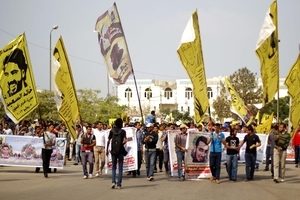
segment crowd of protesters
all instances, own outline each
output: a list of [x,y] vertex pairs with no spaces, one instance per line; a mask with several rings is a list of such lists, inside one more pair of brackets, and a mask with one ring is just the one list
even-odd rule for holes
[[[226,163],[226,168],[228,175],[230,181],[237,181],[238,163],[239,150],[244,144],[246,145],[245,160],[246,182],[254,179],[254,172],[257,167],[256,156],[256,149],[262,144],[255,132],[255,126],[251,125],[232,124],[228,123],[222,124],[211,122],[197,125],[192,122],[178,125],[173,123],[157,123],[154,110],[146,117],[145,124],[138,122],[131,124],[124,123],[120,117],[112,127],[99,121],[93,124],[84,123],[76,125],[77,138],[72,138],[64,124],[38,120],[30,121],[25,120],[17,125],[4,121],[0,125],[0,134],[11,135],[19,135],[43,137],[44,143],[44,147],[42,151],[44,176],[48,178],[49,168],[49,150],[56,143],[52,140],[56,137],[62,137],[67,139],[66,159],[70,161],[74,161],[74,165],[82,164],[83,178],[86,179],[101,176],[105,165],[105,157],[110,153],[112,157],[113,168],[112,175],[112,188],[121,188],[122,180],[122,170],[124,155],[118,147],[113,147],[117,140],[118,134],[122,135],[121,147],[126,143],[126,131],[120,131],[123,127],[132,126],[136,128],[137,149],[138,161],[137,170],[127,173],[135,177],[141,175],[141,166],[144,161],[146,171],[145,173],[148,181],[153,181],[155,172],[156,173],[165,171],[166,175],[170,176],[170,163],[167,131],[176,129],[180,130],[174,140],[178,166],[178,179],[183,182],[185,179],[184,163],[187,150],[186,148],[187,130],[191,128],[197,129],[201,132],[209,133],[209,137],[200,139],[196,143],[202,153],[208,149],[205,145],[209,146],[209,163],[211,174],[211,181],[220,184],[221,158],[221,153],[224,146],[227,152]],[[291,135],[287,131],[287,126],[283,123],[273,125],[269,135],[267,143],[265,171],[271,171],[271,175],[275,183],[284,182],[285,174],[286,151],[291,139]],[[295,131],[292,143],[295,151],[295,161],[296,167],[300,167],[300,129]],[[201,154],[197,155],[193,151],[195,162],[206,159]],[[106,141],[103,131],[110,129],[108,141]],[[247,133],[241,142],[236,134]],[[110,152],[104,147],[112,142],[112,147]],[[225,138],[224,132],[230,132],[229,136]],[[120,169],[118,175],[116,175],[116,169]],[[38,167],[35,172],[40,172]]]

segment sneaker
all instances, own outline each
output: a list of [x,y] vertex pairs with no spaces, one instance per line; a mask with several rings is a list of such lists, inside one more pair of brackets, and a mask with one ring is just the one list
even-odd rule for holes
[[151,175],[149,178],[149,181],[153,181],[154,179]]
[[85,174],[83,177],[83,179],[87,179],[88,178]]
[[278,179],[276,179],[272,180],[276,183],[279,183]]
[[94,177],[92,176],[94,175],[90,174],[89,173],[88,178],[92,179]]
[[121,189],[121,186],[117,186],[117,189]]
[[112,183],[112,184],[111,188],[114,189],[115,189],[115,183]]
[[78,165],[78,163],[74,163],[73,165]]
[[220,180],[218,179],[217,179],[214,181],[218,184],[220,184]]
[[280,182],[284,182],[286,180],[282,179],[281,178]]
[[296,163],[295,168],[298,168],[300,166],[297,164]]
[[99,173],[97,173],[96,172],[95,177],[98,177],[99,175]]
[[147,177],[147,180],[150,181],[150,177]]
[[159,172],[163,172],[162,168],[161,170],[160,168]]

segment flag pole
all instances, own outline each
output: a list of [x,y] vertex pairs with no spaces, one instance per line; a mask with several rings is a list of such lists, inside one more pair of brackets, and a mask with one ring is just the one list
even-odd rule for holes
[[[144,119],[142,110],[140,98],[138,89],[137,85],[134,71],[130,55],[128,48],[128,46],[126,40],[126,39],[125,40],[126,45],[125,45],[127,50],[129,59],[131,63],[131,67],[132,65],[131,69],[133,77],[136,90],[139,106],[141,117],[142,121],[141,122],[142,125],[144,123]],[[114,1],[114,6],[116,10],[116,12],[120,21],[121,23],[121,21],[117,7],[115,2]],[[125,32],[123,31],[123,27],[121,26],[124,37],[124,38],[127,38],[125,36]]]
[[279,103],[280,93],[279,95],[280,89],[280,76],[279,71],[280,73],[279,66],[279,45],[280,39],[279,41],[278,26],[278,4],[277,0],[276,1],[276,32],[277,38],[276,36],[277,42],[277,53],[278,57],[277,55],[278,71],[278,77],[277,86],[278,90],[277,95],[277,123],[279,123]]

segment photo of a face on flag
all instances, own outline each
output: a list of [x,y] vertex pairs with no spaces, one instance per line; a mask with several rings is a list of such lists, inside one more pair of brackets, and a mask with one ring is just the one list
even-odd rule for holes
[[110,77],[113,79],[116,84],[124,84],[132,71],[132,65],[129,54],[124,34],[117,9],[116,4],[114,4],[112,8],[108,10],[102,15],[98,18],[96,24],[95,29],[98,33],[98,40],[100,47],[101,52],[104,57]]
[[22,34],[12,41],[6,46],[0,50],[0,64],[1,68],[0,75],[0,89],[2,101],[7,115],[16,123],[17,123],[25,117],[38,106],[37,94],[30,60],[25,35],[26,34]]

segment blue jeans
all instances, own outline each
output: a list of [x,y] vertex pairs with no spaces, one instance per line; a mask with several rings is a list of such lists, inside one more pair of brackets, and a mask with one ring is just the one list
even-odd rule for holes
[[300,145],[296,145],[295,148],[295,164],[300,164]]
[[185,158],[185,152],[180,151],[176,151],[177,158],[178,174],[178,178],[183,177],[184,177],[184,173],[182,167],[182,163],[184,162]]
[[[117,155],[111,154],[112,160],[112,183],[117,183],[117,187],[118,186],[121,186],[122,184],[123,166],[124,156],[120,154]],[[116,175],[117,163],[118,165],[118,173],[117,182],[116,181]]]
[[81,158],[80,154],[81,144],[77,144],[76,142],[75,147],[75,163],[77,163],[81,162]]
[[214,178],[218,180],[220,179],[221,162],[221,156],[222,156],[221,152],[210,152],[209,160],[211,173]]
[[147,177],[149,177],[153,176],[155,161],[156,153],[156,149],[152,150],[147,150],[145,151],[145,155],[146,169]]
[[237,178],[238,162],[238,155],[236,154],[232,155],[227,155],[227,170],[229,177],[230,180],[234,180],[234,182]]
[[252,180],[254,175],[256,160],[256,154],[249,153],[245,153],[246,171],[246,177],[248,180]]
[[[81,152],[82,164],[83,170],[83,174],[86,176],[88,176],[88,174],[93,174],[93,164],[94,166],[93,159],[93,152]],[[87,171],[87,163],[89,163],[89,171]]]

